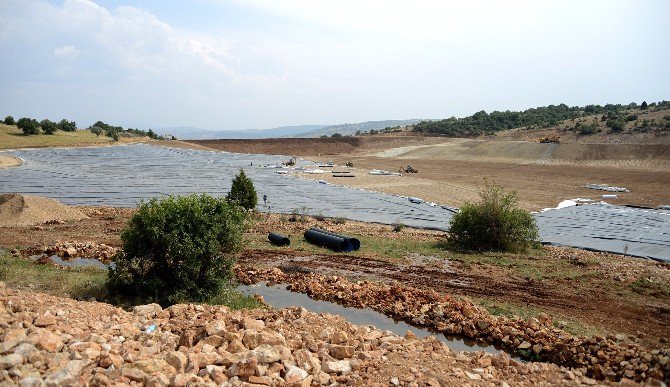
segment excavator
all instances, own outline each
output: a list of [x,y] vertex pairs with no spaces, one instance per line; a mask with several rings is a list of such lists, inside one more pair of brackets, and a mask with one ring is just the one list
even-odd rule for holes
[[408,165],[408,166],[404,168],[401,166],[399,172],[402,173],[417,173],[419,172],[418,169],[414,169],[411,165]]

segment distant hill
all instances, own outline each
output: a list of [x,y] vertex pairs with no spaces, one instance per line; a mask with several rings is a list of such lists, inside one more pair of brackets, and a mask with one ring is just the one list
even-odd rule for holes
[[372,121],[350,124],[342,124],[324,127],[300,134],[293,135],[292,137],[312,137],[331,136],[334,134],[338,133],[342,135],[354,135],[359,131],[363,133],[373,130],[379,130],[390,127],[413,125],[426,120],[416,119],[409,119],[407,120],[394,120]]
[[213,130],[191,127],[170,127],[155,129],[156,132],[161,135],[172,135],[181,140],[220,139],[246,139],[275,138],[293,136],[327,127],[327,125],[301,125],[297,126],[287,126],[268,129],[227,130]]

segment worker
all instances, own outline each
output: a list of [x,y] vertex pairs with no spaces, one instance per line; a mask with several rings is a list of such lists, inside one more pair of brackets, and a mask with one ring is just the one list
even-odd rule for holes
[[263,197],[264,205],[267,205],[267,195],[265,194],[263,194]]
[[403,166],[401,165],[399,169],[399,172],[403,172],[404,170],[403,171]]

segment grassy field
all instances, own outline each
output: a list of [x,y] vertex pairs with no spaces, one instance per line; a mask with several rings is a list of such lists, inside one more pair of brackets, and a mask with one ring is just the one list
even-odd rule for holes
[[[94,299],[105,302],[110,301],[105,286],[106,271],[95,267],[68,268],[42,264],[36,264],[26,259],[12,257],[5,253],[0,253],[0,281],[4,281],[10,288],[28,290],[83,300]],[[232,288],[222,289],[222,290],[206,303],[217,305],[225,305],[235,309],[242,309],[257,308],[261,306],[253,297],[243,296]]]
[[109,144],[114,141],[110,138],[100,134],[99,138],[88,130],[79,130],[75,132],[68,132],[58,131],[52,135],[25,135],[15,126],[0,124],[0,149],[30,148],[35,147],[79,146],[86,145],[94,145]]

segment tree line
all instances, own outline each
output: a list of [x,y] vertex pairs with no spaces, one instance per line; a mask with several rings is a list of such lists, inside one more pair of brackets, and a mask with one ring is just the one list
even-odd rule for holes
[[[39,121],[33,118],[25,117],[15,120],[13,116],[9,115],[1,122],[7,125],[15,125],[26,135],[38,135],[42,133],[48,135],[52,135],[59,130],[66,132],[75,132],[77,128],[76,122],[63,119],[59,122],[55,122],[48,119],[44,119]],[[129,136],[148,137],[152,139],[166,139],[162,136],[160,136],[151,129],[147,131],[131,128],[125,129],[120,126],[113,126],[100,121],[98,121],[87,129],[97,136],[99,136],[104,133],[106,136],[118,141],[120,136]]]
[[48,119],[44,119],[40,121],[35,120],[37,119],[25,117],[21,118],[17,121],[10,115],[5,117],[3,123],[6,125],[16,125],[25,135],[36,135],[42,133],[49,135],[53,135],[56,131],[61,130],[67,132],[73,132],[77,130],[76,122],[63,119],[59,122],[55,122]]
[[520,127],[528,129],[539,128],[547,128],[556,125],[563,120],[574,119],[591,115],[604,115],[609,122],[608,127],[619,129],[625,118],[624,111],[631,109],[666,108],[670,107],[670,101],[664,101],[648,104],[646,101],[639,105],[634,102],[627,105],[615,104],[578,106],[570,107],[565,104],[553,105],[529,109],[522,111],[496,111],[489,113],[482,110],[470,116],[459,118],[453,117],[446,119],[434,121],[423,121],[413,126],[413,130],[419,132],[426,132],[458,137],[476,136],[482,134],[492,134],[499,131]]
[[113,126],[108,124],[101,121],[98,121],[87,129],[98,136],[103,133],[108,137],[118,141],[119,137],[124,135],[131,136],[148,137],[152,139],[164,140],[166,137],[160,136],[151,129],[147,131],[142,130],[133,128],[124,129],[123,127],[119,126]]

